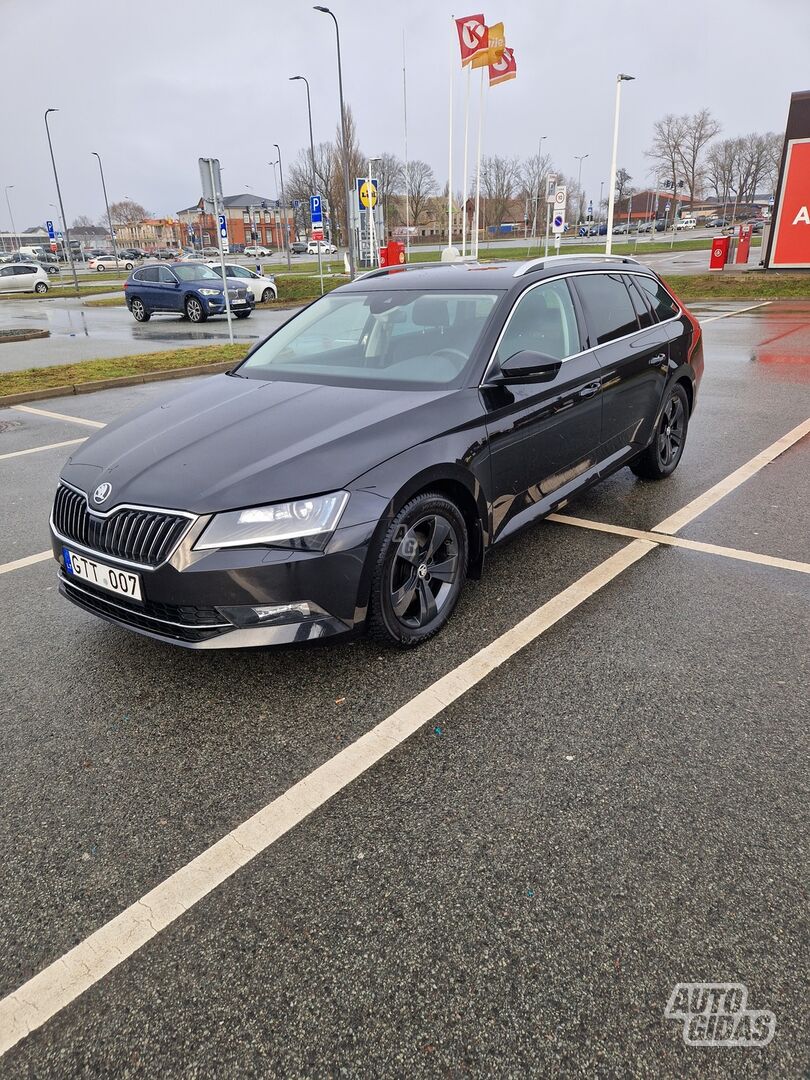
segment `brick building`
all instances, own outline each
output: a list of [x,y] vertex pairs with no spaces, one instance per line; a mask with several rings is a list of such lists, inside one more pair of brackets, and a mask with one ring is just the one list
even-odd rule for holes
[[[228,242],[233,251],[252,244],[251,227],[257,230],[257,243],[270,248],[280,249],[283,245],[283,221],[288,220],[291,239],[296,237],[293,211],[289,208],[283,211],[278,200],[247,193],[223,197],[224,209],[228,222]],[[204,245],[217,246],[217,223],[214,216],[204,212],[201,198],[195,205],[179,211],[177,215],[182,227],[183,244],[190,244],[189,232],[194,232],[194,243],[199,243],[200,229]]]

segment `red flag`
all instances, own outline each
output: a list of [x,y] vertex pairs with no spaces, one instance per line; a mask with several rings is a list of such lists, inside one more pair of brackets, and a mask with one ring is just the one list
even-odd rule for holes
[[488,30],[484,22],[484,14],[477,14],[455,20],[459,38],[462,66],[467,66],[473,59],[477,55],[488,48]]
[[502,56],[493,63],[489,65],[489,83],[490,87],[509,80],[516,78],[517,68],[514,56],[514,51],[505,46]]

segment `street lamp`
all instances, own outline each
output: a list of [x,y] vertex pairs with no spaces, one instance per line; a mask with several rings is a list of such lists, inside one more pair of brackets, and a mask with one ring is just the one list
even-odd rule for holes
[[580,199],[580,216],[584,200],[581,188],[581,178],[582,164],[583,160],[590,156],[588,154],[577,156],[575,156],[575,160],[578,160],[579,164],[578,174],[577,189],[578,198]]
[[93,156],[97,156],[100,172],[108,223],[113,253],[115,258],[116,272],[117,277],[120,273],[116,242],[109,206],[101,157],[97,152],[91,152]]
[[[306,87],[309,130],[312,175],[311,184],[311,194],[318,195],[316,178],[314,145],[310,90],[309,82],[306,77],[299,75],[291,77],[289,81],[303,81]],[[320,244],[318,242],[318,266],[321,291],[321,295],[323,295],[323,279],[322,260]]]
[[5,187],[5,194],[11,226],[13,239],[12,240],[12,251],[15,246],[19,247],[17,234],[16,233],[16,226],[15,226],[8,192],[16,186],[12,184]]
[[600,190],[599,205],[598,222],[601,223],[601,207],[603,199],[603,190],[605,181],[600,181]]
[[621,91],[623,81],[632,81],[636,78],[631,75],[621,73],[616,76],[616,93],[613,140],[610,175],[608,183],[609,187],[607,227],[605,253],[610,255],[612,248],[612,234],[615,198],[618,141]]
[[353,236],[351,226],[351,195],[349,179],[348,150],[348,138],[342,80],[342,70],[339,27],[338,22],[334,14],[328,7],[315,5],[314,9],[331,16],[334,22],[336,34],[337,56],[342,137],[343,147],[343,167],[346,207],[346,224],[350,278],[354,280],[355,272],[355,258]]
[[64,231],[67,244],[67,250],[77,296],[79,293],[79,284],[72,251],[69,232],[67,225],[67,218],[65,214],[61,192],[49,128],[48,119],[49,114],[60,110],[50,108],[45,111],[44,116],[45,125],[57,192],[59,205],[64,226]]
[[282,157],[279,144],[273,144],[277,151],[278,155],[278,159],[281,189],[281,206],[283,222],[283,233],[285,240],[285,245],[287,258],[288,272],[291,268],[291,261],[289,229],[288,220],[285,207],[286,206],[285,199],[283,173]]

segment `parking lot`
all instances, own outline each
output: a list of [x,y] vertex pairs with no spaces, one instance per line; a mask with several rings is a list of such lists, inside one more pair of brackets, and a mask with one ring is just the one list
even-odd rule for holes
[[[693,304],[704,328],[706,369],[683,460],[671,480],[646,484],[625,469],[490,556],[482,582],[468,585],[447,630],[415,652],[390,651],[366,640],[263,652],[188,652],[133,635],[88,616],[59,597],[46,527],[56,479],[71,446],[137,404],[172,396],[185,384],[158,383],[0,409],[0,608],[3,614],[3,681],[0,768],[0,1051],[3,1076],[781,1076],[805,1076],[806,879],[807,709],[810,572],[810,303]],[[664,1008],[676,982],[745,982],[753,1008],[774,1010],[777,1034],[766,1049],[688,1047]]]

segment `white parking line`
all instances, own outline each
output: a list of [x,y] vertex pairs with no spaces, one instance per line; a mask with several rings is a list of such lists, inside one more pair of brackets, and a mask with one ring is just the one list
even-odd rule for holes
[[102,428],[107,426],[105,423],[78,417],[20,404],[11,406],[13,410],[25,412],[50,418],[70,422],[95,428]]
[[53,551],[49,550],[28,556],[9,562],[0,565],[0,574],[4,574],[45,560],[53,557]]
[[[479,682],[654,549],[658,544],[636,538],[460,665],[417,694],[414,698],[204,851],[0,1002],[0,1056],[59,1012],[287,832],[384,757]],[[810,429],[810,419],[730,475],[743,477],[723,491],[727,494],[801,437],[801,428]],[[657,528],[681,517],[684,525],[702,512],[700,498]],[[723,488],[724,482],[709,490],[707,496]],[[708,505],[723,497],[718,493]]]
[[701,324],[715,321],[756,309],[760,307],[769,305],[773,301],[763,301],[743,308],[739,308],[722,314],[705,318],[699,320]]
[[558,523],[635,539],[643,539],[661,545],[674,546],[703,553],[718,555],[733,559],[810,574],[810,563],[770,556],[745,550],[716,545],[709,543],[689,540],[657,532],[640,530],[612,524],[560,514],[553,514],[548,516],[547,520]]
[[78,444],[86,441],[86,437],[44,445],[8,453],[0,454],[0,460],[3,460],[64,447]]

